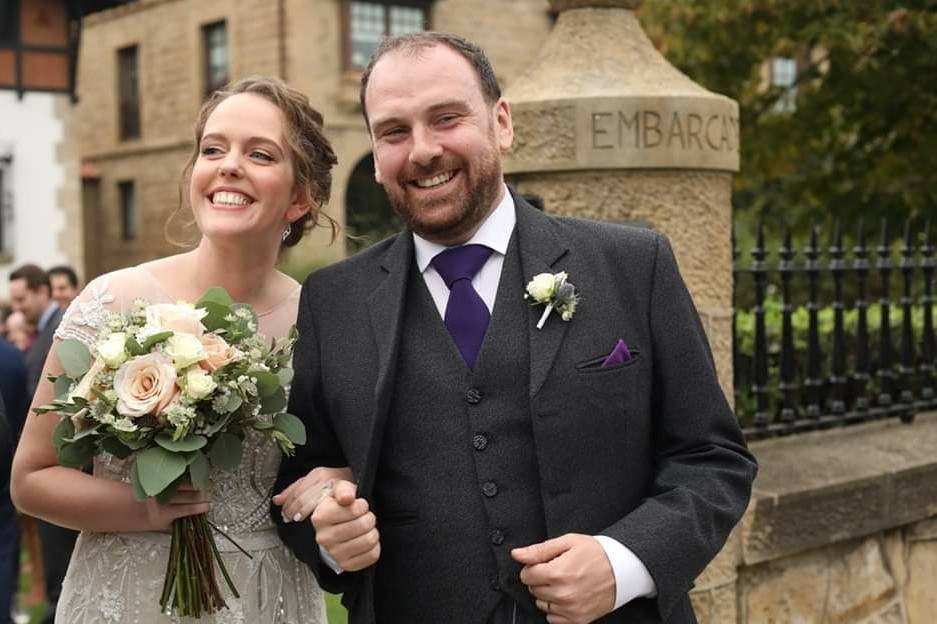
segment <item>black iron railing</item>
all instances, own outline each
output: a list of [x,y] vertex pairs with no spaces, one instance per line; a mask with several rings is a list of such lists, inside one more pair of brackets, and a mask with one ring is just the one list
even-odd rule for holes
[[[799,251],[793,247],[791,232],[786,226],[781,244],[772,256],[765,243],[765,227],[759,223],[751,260],[742,267],[742,254],[734,249],[736,301],[743,290],[755,294],[750,306],[739,305],[733,317],[733,352],[737,411],[747,437],[753,439],[833,427],[893,416],[909,423],[918,411],[937,408],[934,389],[935,349],[933,280],[935,263],[929,222],[916,237],[908,221],[894,251],[887,221],[881,224],[879,246],[871,248],[861,221],[851,250],[846,249],[839,223],[834,227],[829,247],[821,250],[817,228],[811,225],[806,245]],[[895,302],[892,289],[901,294]]]

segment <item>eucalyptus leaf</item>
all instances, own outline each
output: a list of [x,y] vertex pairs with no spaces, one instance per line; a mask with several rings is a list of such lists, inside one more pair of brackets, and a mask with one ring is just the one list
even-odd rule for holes
[[226,408],[229,413],[235,412],[243,404],[243,400],[239,394],[235,392],[233,392],[228,395],[228,399],[227,403]]
[[183,474],[186,468],[186,460],[184,456],[178,453],[171,452],[159,446],[155,446],[146,449],[138,454],[136,463],[141,485],[148,496],[156,496],[164,490],[174,481]]
[[211,437],[221,430],[227,425],[231,418],[231,414],[219,415],[216,414],[216,418],[215,422],[208,426],[204,433],[206,436]]
[[209,331],[215,331],[227,328],[229,322],[226,317],[230,314],[230,308],[225,305],[210,301],[198,303],[197,307],[205,309],[208,313],[201,321],[204,327]]
[[269,430],[274,428],[274,424],[271,422],[258,420],[252,423],[251,425],[255,430],[262,431]]
[[249,370],[248,375],[255,378],[257,384],[258,392],[261,397],[267,397],[273,395],[281,386],[278,376],[271,372],[260,370]]
[[304,423],[297,417],[291,414],[285,412],[280,414],[274,419],[273,423],[277,430],[278,430],[288,437],[290,441],[298,445],[306,444],[306,431]]
[[263,397],[261,402],[260,413],[265,414],[272,414],[277,413],[285,409],[287,405],[287,399],[283,388],[278,388],[275,393],[267,397]]
[[92,438],[87,438],[74,442],[65,442],[56,452],[58,462],[63,466],[77,469],[81,469],[90,463],[94,456],[95,450],[95,446]]
[[60,375],[55,380],[53,384],[53,391],[56,399],[66,399],[70,390],[72,384],[74,383],[72,379],[66,375]]
[[202,308],[204,303],[212,303],[219,304],[225,307],[229,307],[233,304],[233,300],[227,291],[221,287],[212,287],[205,292],[196,304],[195,307]]
[[103,450],[120,459],[125,459],[132,454],[133,450],[118,439],[114,437],[105,437],[100,443],[100,445]]
[[156,500],[161,504],[167,504],[176,492],[181,484],[183,480],[180,476],[166,487],[163,491],[156,495]]
[[294,375],[293,369],[284,367],[277,372],[277,376],[281,386],[283,387],[287,386],[292,382]]
[[90,368],[91,355],[86,345],[74,338],[70,338],[60,342],[57,348],[57,355],[60,362],[67,375],[74,379],[80,379]]
[[147,496],[140,481],[136,460],[131,469],[131,482],[133,494],[135,499],[142,502],[146,500]]
[[209,473],[210,465],[208,460],[204,453],[200,452],[196,452],[193,460],[189,464],[188,469],[192,484],[195,488],[202,491],[206,490],[209,484]]
[[167,450],[174,452],[191,452],[203,448],[207,443],[207,438],[201,435],[194,434],[190,434],[179,440],[174,440],[172,435],[168,433],[161,433],[156,436],[155,440],[158,445]]
[[242,440],[235,435],[230,433],[221,433],[217,437],[211,447],[209,454],[212,464],[216,467],[222,470],[230,470],[238,466],[241,460],[242,452]]
[[70,439],[75,434],[75,429],[73,424],[68,417],[60,419],[53,432],[53,444],[57,452],[66,444],[66,439]]

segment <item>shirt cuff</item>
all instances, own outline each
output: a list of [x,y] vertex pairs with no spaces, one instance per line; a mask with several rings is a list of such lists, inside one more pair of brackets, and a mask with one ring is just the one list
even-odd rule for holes
[[616,540],[607,536],[600,535],[594,536],[604,550],[610,562],[615,580],[616,590],[614,609],[617,609],[636,598],[654,598],[657,594],[657,589],[654,581],[646,567],[632,551]]
[[319,545],[319,551],[321,560],[337,575],[343,573],[344,570],[339,565],[332,557],[323,546]]

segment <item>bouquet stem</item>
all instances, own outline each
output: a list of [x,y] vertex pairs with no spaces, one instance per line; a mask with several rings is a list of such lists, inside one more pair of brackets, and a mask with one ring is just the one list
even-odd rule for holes
[[166,613],[174,612],[181,617],[188,616],[198,618],[205,614],[213,613],[227,607],[219,587],[215,570],[216,562],[233,597],[239,598],[239,594],[221,558],[212,534],[212,527],[205,514],[178,518],[173,522],[170,551],[160,603],[161,610]]

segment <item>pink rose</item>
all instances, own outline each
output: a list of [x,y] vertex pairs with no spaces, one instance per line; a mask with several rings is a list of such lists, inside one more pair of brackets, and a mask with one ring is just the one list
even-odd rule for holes
[[176,383],[177,375],[171,360],[158,352],[131,359],[119,367],[114,378],[114,389],[118,397],[117,410],[122,416],[135,417],[160,414],[174,399],[180,391]]
[[208,356],[199,361],[199,366],[207,371],[212,372],[230,363],[238,358],[240,354],[235,348],[227,344],[223,338],[216,334],[210,333],[206,333],[201,336],[201,342]]

